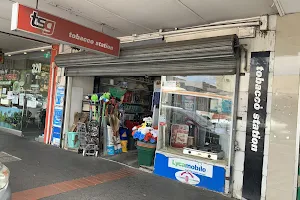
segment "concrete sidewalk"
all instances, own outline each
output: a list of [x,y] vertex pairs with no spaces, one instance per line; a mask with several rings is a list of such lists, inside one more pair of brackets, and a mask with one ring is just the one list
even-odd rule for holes
[[92,200],[96,199],[107,200],[146,200],[150,199],[161,200],[159,199],[182,200],[230,200],[228,198],[216,193],[204,190],[161,177],[135,169],[129,168],[119,164],[104,160],[100,158],[88,157],[84,157],[75,153],[21,138],[10,134],[0,133],[0,151],[7,153],[21,160],[17,160],[5,163],[11,171],[11,178],[10,180],[13,193],[13,200],[18,200],[22,199],[27,200],[39,199],[60,200]]

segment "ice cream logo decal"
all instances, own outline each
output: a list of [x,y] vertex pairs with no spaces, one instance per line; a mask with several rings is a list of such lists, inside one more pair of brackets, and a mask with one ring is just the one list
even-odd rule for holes
[[183,183],[189,184],[192,185],[196,185],[200,183],[200,179],[194,174],[190,172],[186,171],[179,171],[175,173],[175,175],[176,179]]

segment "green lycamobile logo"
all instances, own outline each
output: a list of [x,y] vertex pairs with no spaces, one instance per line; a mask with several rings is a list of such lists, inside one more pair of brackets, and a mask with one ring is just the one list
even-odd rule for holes
[[173,164],[174,168],[178,168],[178,167],[187,169],[188,170],[193,170],[205,173],[206,172],[206,168],[201,165],[193,164],[193,165],[178,161],[174,160],[172,160],[172,166]]
[[172,158],[168,158],[168,167],[175,169],[177,169],[183,171],[187,171],[204,176],[212,178],[213,176],[213,165],[208,164],[196,161],[179,158],[174,158],[174,157]]

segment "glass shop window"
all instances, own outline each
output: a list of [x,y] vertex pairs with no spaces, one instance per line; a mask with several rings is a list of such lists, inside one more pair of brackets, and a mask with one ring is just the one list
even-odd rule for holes
[[235,75],[227,75],[225,76],[166,76],[162,77],[162,91],[160,117],[160,133],[164,141],[163,148],[174,153],[178,153],[190,156],[196,156],[213,160],[224,160],[228,159],[232,118],[232,112],[235,83]]

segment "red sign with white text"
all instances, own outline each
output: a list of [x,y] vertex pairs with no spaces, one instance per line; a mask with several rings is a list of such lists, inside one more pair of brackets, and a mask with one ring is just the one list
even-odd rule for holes
[[26,6],[17,3],[13,4],[12,19],[11,29],[14,30],[21,31],[34,34],[41,36],[59,41],[59,42],[74,45],[83,48],[101,52],[115,56],[119,56],[120,46],[120,40],[102,33],[61,18],[52,15]]

